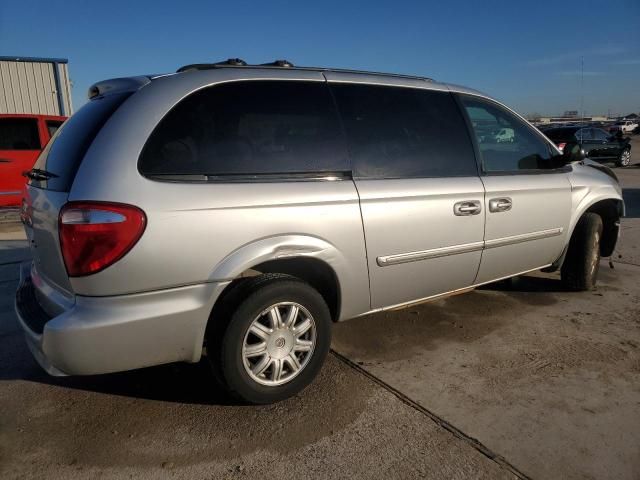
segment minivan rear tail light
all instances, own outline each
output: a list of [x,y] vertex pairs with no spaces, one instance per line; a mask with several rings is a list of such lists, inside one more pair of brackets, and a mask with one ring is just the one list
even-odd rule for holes
[[99,272],[121,259],[137,242],[143,234],[146,224],[146,217],[144,212],[138,208],[130,205],[100,202],[68,202],[61,210],[59,216],[59,232],[61,251],[68,274],[72,277],[83,276]]

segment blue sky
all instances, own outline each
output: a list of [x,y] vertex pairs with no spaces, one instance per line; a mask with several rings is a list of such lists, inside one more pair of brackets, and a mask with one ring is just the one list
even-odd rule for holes
[[430,1],[358,2],[338,1],[244,2],[138,0],[102,2],[17,0],[0,2],[0,55],[68,57],[73,87],[74,108],[84,104],[88,87],[95,81],[112,77],[173,71],[183,64],[240,57],[253,64],[284,57],[298,65],[327,66],[416,74],[474,87],[502,100],[522,113],[556,114],[580,108],[580,57],[584,57],[584,108],[587,114],[640,111],[640,0],[626,0],[606,2],[574,1]]

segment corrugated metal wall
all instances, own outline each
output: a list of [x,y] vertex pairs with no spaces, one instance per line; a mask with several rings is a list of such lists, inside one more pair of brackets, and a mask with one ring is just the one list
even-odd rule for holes
[[71,97],[71,83],[69,77],[68,68],[68,64],[64,63],[57,64],[59,70],[60,86],[62,93],[62,100],[64,104],[65,115],[69,116],[73,113]]
[[57,66],[60,81],[61,97],[64,107],[64,115],[70,115],[72,111],[70,86],[67,64],[61,63],[14,61],[0,60],[0,113],[28,113],[58,115],[63,115],[59,103],[54,70]]

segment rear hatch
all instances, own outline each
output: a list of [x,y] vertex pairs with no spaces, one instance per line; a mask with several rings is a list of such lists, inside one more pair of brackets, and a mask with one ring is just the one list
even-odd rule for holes
[[127,92],[110,94],[92,99],[60,127],[40,155],[30,173],[22,208],[24,222],[37,275],[60,290],[72,294],[72,289],[61,252],[58,229],[58,218],[61,207],[66,203],[73,181],[84,156],[98,132],[115,111],[131,93]]

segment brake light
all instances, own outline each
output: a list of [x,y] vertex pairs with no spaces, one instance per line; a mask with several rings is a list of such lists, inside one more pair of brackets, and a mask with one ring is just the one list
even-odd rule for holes
[[562,152],[564,149],[566,145],[566,142],[562,142],[557,145],[558,149]]
[[59,233],[61,249],[67,271],[70,276],[83,276],[99,272],[121,259],[137,242],[143,234],[146,224],[146,217],[143,211],[136,207],[122,204],[95,202],[69,202],[61,209],[59,217]]

